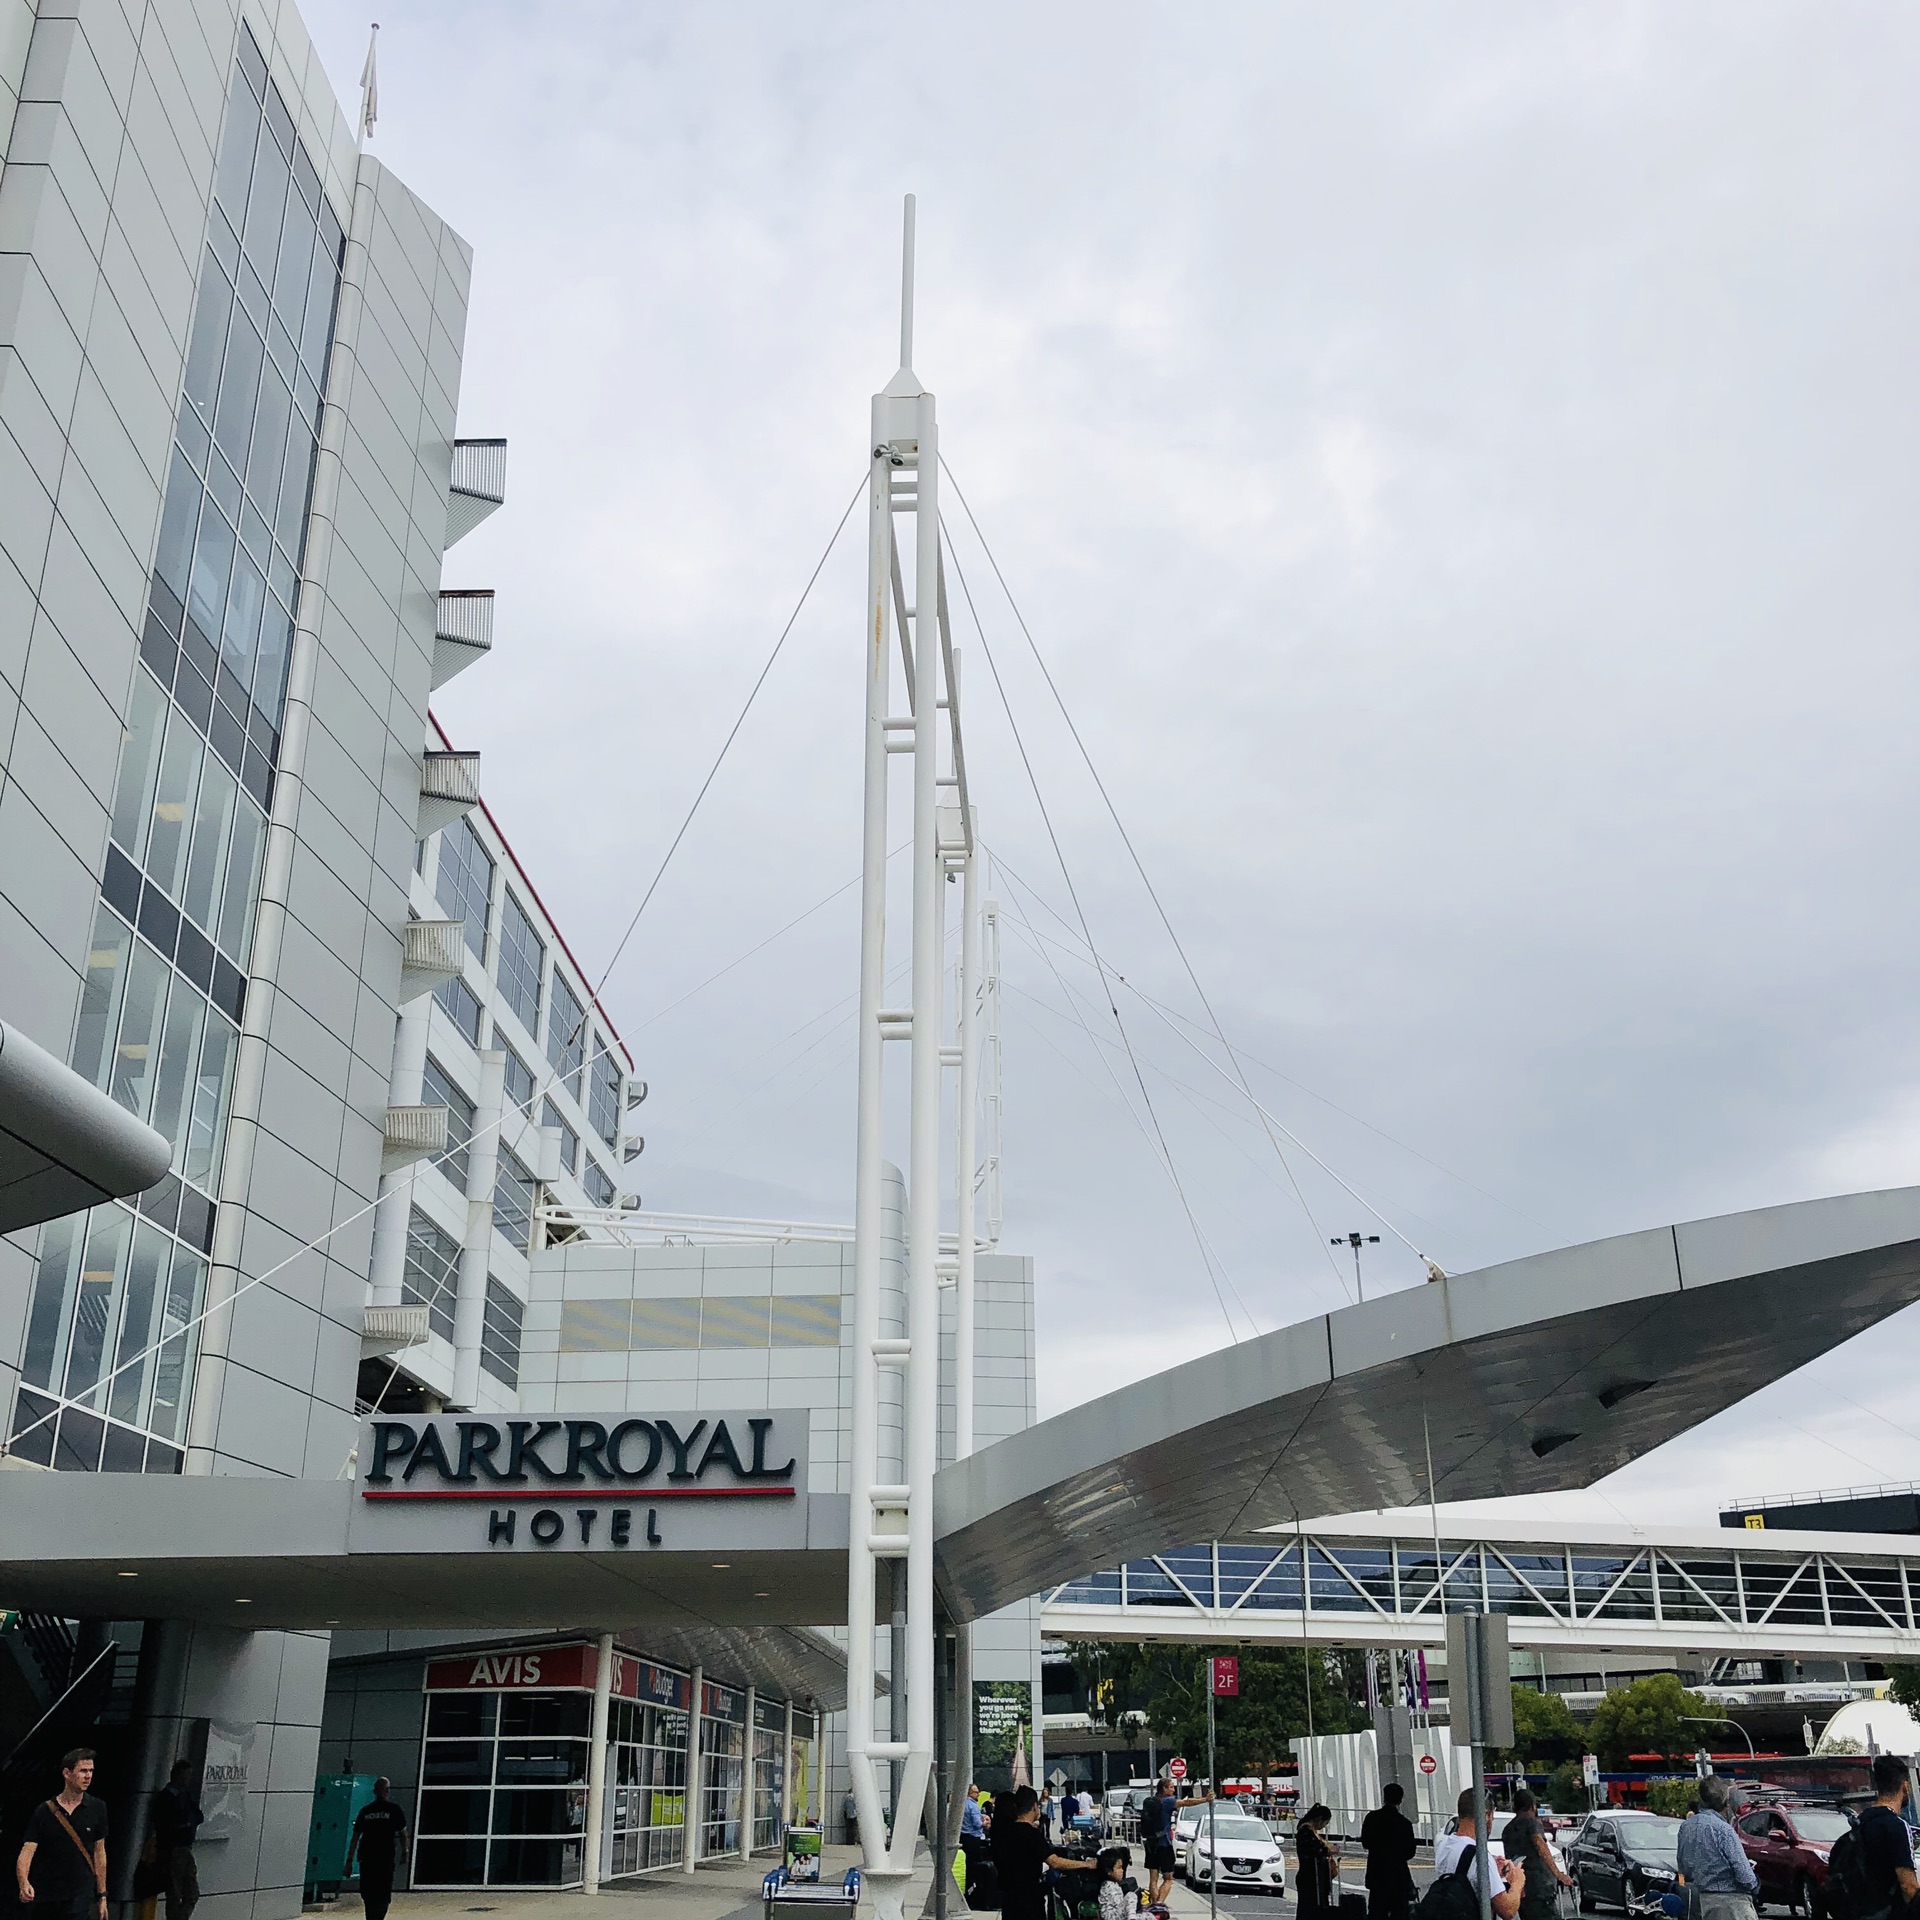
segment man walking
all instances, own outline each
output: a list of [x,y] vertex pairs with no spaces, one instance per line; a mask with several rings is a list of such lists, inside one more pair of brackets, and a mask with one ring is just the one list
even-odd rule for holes
[[1755,1920],[1757,1876],[1726,1815],[1730,1797],[1730,1784],[1720,1776],[1710,1775],[1699,1782],[1699,1812],[1681,1825],[1677,1845],[1677,1867],[1688,1888],[1697,1896],[1700,1920]]
[[1558,1910],[1558,1888],[1573,1886],[1572,1878],[1563,1872],[1553,1856],[1544,1826],[1538,1818],[1536,1796],[1524,1786],[1513,1792],[1513,1816],[1500,1836],[1506,1859],[1519,1862],[1524,1870],[1524,1883],[1520,1907],[1520,1920],[1553,1920]]
[[1360,1842],[1368,1857],[1365,1872],[1369,1920],[1406,1920],[1412,1904],[1413,1884],[1410,1865],[1418,1845],[1414,1828],[1402,1810],[1405,1789],[1398,1781],[1390,1781],[1382,1788],[1382,1805],[1368,1813],[1361,1825]]
[[154,1816],[155,1839],[165,1892],[167,1920],[189,1920],[200,1896],[193,1842],[205,1815],[191,1786],[193,1769],[190,1762],[182,1758],[171,1768],[168,1785],[157,1795]]
[[362,1808],[355,1821],[346,1864],[347,1877],[352,1877],[356,1851],[360,1862],[360,1885],[366,1920],[385,1920],[392,1897],[396,1858],[404,1844],[408,1826],[404,1810],[391,1797],[391,1780],[384,1776],[375,1780],[375,1799]]
[[1876,1899],[1887,1903],[1896,1914],[1910,1903],[1920,1891],[1905,1810],[1910,1791],[1907,1763],[1896,1755],[1879,1755],[1871,1765],[1876,1801],[1861,1813],[1856,1827],[1865,1877]]
[[15,1864],[19,1902],[32,1907],[40,1920],[104,1920],[107,1906],[107,1806],[89,1792],[95,1772],[95,1753],[79,1747],[64,1755],[62,1762],[63,1785],[59,1795],[36,1806],[27,1823],[24,1841]]

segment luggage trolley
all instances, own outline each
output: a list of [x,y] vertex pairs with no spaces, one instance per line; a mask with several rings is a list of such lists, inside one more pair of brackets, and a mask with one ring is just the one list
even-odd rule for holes
[[776,1920],[777,1908],[841,1909],[850,1915],[859,1903],[862,1876],[859,1867],[849,1868],[839,1884],[823,1883],[820,1876],[822,1835],[818,1826],[792,1826],[787,1831],[782,1864],[767,1873],[761,1886],[765,1920]]

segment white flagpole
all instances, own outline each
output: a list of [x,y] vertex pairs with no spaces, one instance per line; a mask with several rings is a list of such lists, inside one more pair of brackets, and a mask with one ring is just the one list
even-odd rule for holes
[[379,24],[375,21],[371,26],[369,44],[360,81],[362,97],[359,131],[359,140],[362,145],[371,138],[378,115],[378,97],[376,55]]

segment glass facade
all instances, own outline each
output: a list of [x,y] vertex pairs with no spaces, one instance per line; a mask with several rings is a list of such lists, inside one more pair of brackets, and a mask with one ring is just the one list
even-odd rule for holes
[[579,1136],[573,1127],[568,1124],[553,1101],[549,1099],[543,1101],[541,1123],[542,1128],[556,1130],[560,1137],[560,1160],[564,1171],[570,1175],[577,1175],[579,1168]]
[[494,1196],[494,1227],[510,1245],[524,1253],[530,1248],[536,1192],[535,1180],[513,1151],[503,1148],[499,1154]]
[[547,1043],[548,1057],[557,1077],[577,1101],[582,1097],[582,1074],[586,1053],[588,1030],[584,1006],[556,967],[551,989]]
[[258,49],[244,25],[219,153],[151,584],[111,816],[111,837],[69,1062],[173,1143],[173,1175],[149,1194],[49,1228],[44,1236],[11,1444],[24,1457],[75,1470],[177,1471],[204,1282],[273,785],[344,235]]
[[701,1754],[700,1855],[702,1859],[743,1851],[743,1808],[746,1762],[743,1717],[744,1695],[708,1682],[704,1684],[700,1738]]
[[468,948],[484,965],[490,917],[494,864],[468,820],[464,817],[441,831],[434,894],[449,918],[463,920]]
[[621,1074],[610,1043],[597,1033],[594,1037],[594,1056],[588,1068],[588,1119],[594,1131],[610,1150],[618,1147],[621,1124]]
[[423,1074],[422,1105],[447,1107],[449,1115],[447,1152],[434,1163],[459,1192],[465,1193],[469,1171],[469,1153],[476,1113],[475,1105],[461,1091],[438,1061],[429,1056]]
[[687,1724],[682,1680],[673,1706],[647,1700],[610,1702],[609,1778],[613,1787],[608,1814],[611,1842],[610,1874],[617,1877],[680,1864],[684,1857]]
[[487,1280],[480,1363],[483,1369],[508,1388],[517,1388],[524,1312],[524,1305],[490,1273]]
[[430,1331],[451,1342],[454,1336],[460,1250],[458,1243],[417,1207],[410,1212],[402,1284],[403,1304],[428,1307]]
[[511,890],[503,890],[500,938],[496,972],[501,995],[530,1035],[538,1037],[542,977],[546,950],[526,913]]

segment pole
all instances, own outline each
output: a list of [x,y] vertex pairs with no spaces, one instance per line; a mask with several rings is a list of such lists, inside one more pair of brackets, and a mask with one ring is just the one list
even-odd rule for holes
[[1217,1920],[1217,1887],[1219,1872],[1216,1811],[1218,1792],[1216,1747],[1216,1722],[1212,1664],[1210,1658],[1207,1664],[1208,1775],[1209,1793],[1207,1808],[1209,1849],[1208,1906],[1210,1920]]
[[[1476,1616],[1467,1618],[1464,1642],[1466,1672],[1461,1676],[1467,1705],[1476,1829],[1475,1879],[1481,1920],[1492,1920],[1491,1863],[1491,1828],[1485,1784],[1485,1742],[1482,1736],[1482,1697],[1481,1648]],[[1449,1676],[1450,1695],[1454,1678]]]
[[978,845],[967,852],[962,869],[962,923],[958,1009],[960,1057],[958,1082],[955,1390],[955,1458],[964,1459],[974,1451],[975,1289],[975,1210],[980,1042],[981,933],[978,894]]
[[686,1779],[683,1813],[683,1871],[691,1876],[697,1867],[700,1849],[701,1714],[704,1691],[704,1667],[696,1664],[690,1676],[690,1700],[688,1724]]
[[610,1632],[600,1634],[591,1715],[587,1791],[583,1845],[583,1894],[597,1895],[600,1888],[606,1790],[606,1766],[611,1690],[614,1665],[614,1635]]
[[745,1701],[745,1757],[742,1820],[742,1857],[749,1860],[753,1854],[757,1809],[756,1745],[758,1734],[756,1722],[757,1708],[757,1687],[748,1685]]

